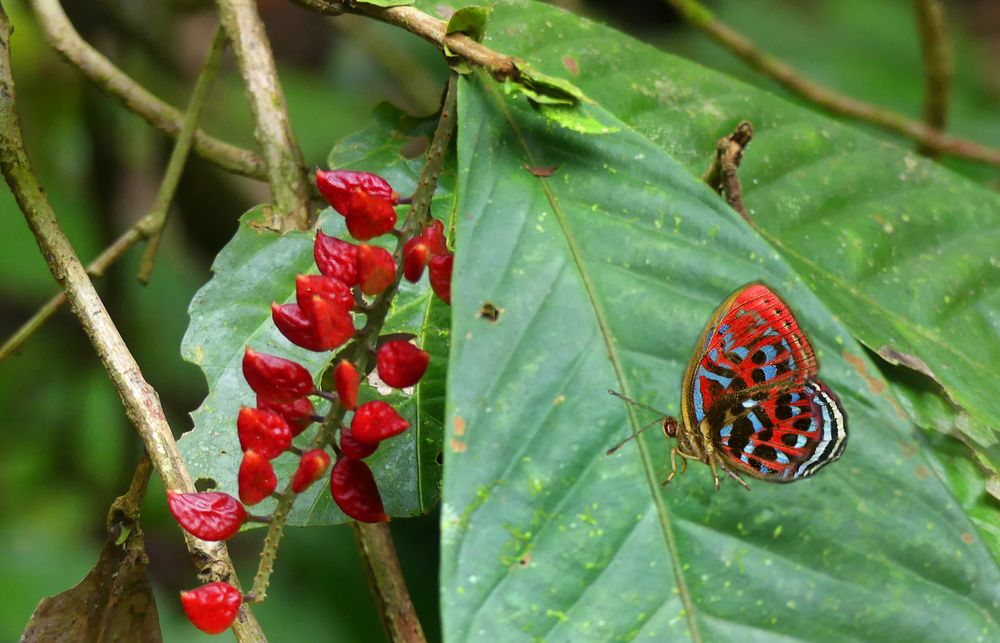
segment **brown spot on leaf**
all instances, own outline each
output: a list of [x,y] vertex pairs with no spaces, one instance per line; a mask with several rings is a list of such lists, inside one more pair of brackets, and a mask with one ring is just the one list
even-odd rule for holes
[[454,421],[454,434],[457,436],[463,436],[465,433],[466,424],[464,420],[461,416],[455,416]]
[[967,545],[971,545],[974,543],[974,539],[971,533],[967,532],[963,532],[961,536],[962,541]]
[[920,465],[915,468],[914,472],[916,477],[920,480],[924,480],[928,478],[930,474],[928,468],[922,465]]
[[521,567],[526,567],[530,564],[531,560],[531,552],[530,550],[524,554],[524,556],[519,559],[517,564]]
[[900,443],[900,447],[901,453],[904,458],[910,458],[915,456],[918,450],[916,445],[912,443]]
[[522,166],[534,176],[539,177],[549,177],[553,175],[558,166],[558,164],[543,167],[541,166],[532,166],[525,164]]
[[456,453],[461,453],[465,452],[467,448],[467,444],[463,442],[456,439],[452,439],[449,443],[451,450]]
[[869,388],[870,392],[876,395],[881,395],[886,389],[886,383],[881,379],[868,373],[867,366],[863,359],[845,351],[843,357],[866,382]]
[[575,77],[579,75],[579,67],[577,62],[575,58],[571,56],[565,56],[562,60],[564,66],[569,73]]
[[493,304],[487,300],[482,306],[479,312],[479,316],[484,319],[491,322],[496,322],[503,310],[498,308]]

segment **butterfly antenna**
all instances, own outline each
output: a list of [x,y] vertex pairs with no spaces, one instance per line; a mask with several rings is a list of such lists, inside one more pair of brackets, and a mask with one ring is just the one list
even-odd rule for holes
[[609,389],[608,388],[608,393],[623,400],[628,403],[636,407],[644,409],[655,413],[663,417],[668,417],[669,414],[637,401],[619,392]]
[[606,455],[613,455],[617,450],[630,441],[634,439],[643,432],[653,426],[661,423],[663,419],[656,419],[641,428],[622,440],[606,452]]

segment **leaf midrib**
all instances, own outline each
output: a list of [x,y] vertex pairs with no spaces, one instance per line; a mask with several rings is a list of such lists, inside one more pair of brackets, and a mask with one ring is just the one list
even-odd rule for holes
[[[606,317],[579,248],[556,196],[550,187],[546,177],[537,177],[562,231],[571,256],[579,274],[587,297],[595,316],[601,338],[604,342],[618,384],[625,394],[629,394],[629,390]],[[641,441],[637,441],[649,490],[657,510],[658,519],[670,557],[679,595],[683,604],[689,632],[693,641],[698,643],[702,641],[691,594],[683,574],[679,551],[672,528],[671,519],[659,490],[660,485],[647,446]],[[480,71],[476,73],[479,81],[493,100],[514,134],[532,166],[538,166],[539,162],[534,156],[506,103],[484,72]],[[627,412],[634,431],[639,425],[632,408],[628,407]]]

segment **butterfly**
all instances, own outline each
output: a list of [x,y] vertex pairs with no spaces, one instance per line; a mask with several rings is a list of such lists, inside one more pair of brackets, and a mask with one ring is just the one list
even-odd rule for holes
[[813,349],[788,306],[766,284],[752,283],[739,288],[716,309],[697,342],[683,379],[680,421],[614,391],[608,391],[634,405],[659,413],[663,418],[639,430],[608,451],[609,455],[653,424],[660,424],[665,435],[677,441],[670,451],[671,469],[664,486],[677,474],[677,456],[681,457],[683,474],[690,459],[709,465],[716,489],[720,487],[720,471],[750,490],[742,475],[774,482],[793,482],[810,476],[841,456],[847,443],[847,416],[836,395],[817,377],[819,365]]

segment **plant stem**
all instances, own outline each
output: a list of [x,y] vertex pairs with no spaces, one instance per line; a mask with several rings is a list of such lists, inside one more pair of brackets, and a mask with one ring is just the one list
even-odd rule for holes
[[[59,224],[33,169],[24,147],[15,104],[15,89],[10,64],[10,42],[11,28],[6,14],[0,5],[0,168],[23,213],[50,270],[65,291],[69,302],[120,396],[128,416],[144,441],[146,449],[167,489],[194,492],[194,486],[182,460],[155,390],[146,382],[138,365],[118,331]],[[187,546],[203,576],[236,583],[235,574],[224,543],[206,543],[185,534]],[[243,607],[233,629],[241,641],[264,641],[264,636],[249,609]]]
[[388,523],[369,524],[354,522],[352,526],[359,551],[366,568],[378,608],[383,618],[383,624],[390,641],[408,643],[423,643],[425,639],[421,624],[409,596],[392,539]]
[[[359,373],[369,373],[373,367],[372,358],[383,325],[402,278],[402,251],[406,241],[419,233],[424,223],[429,220],[431,199],[444,166],[444,158],[455,128],[456,81],[454,74],[450,77],[438,124],[419,178],[412,205],[402,226],[403,233],[397,243],[393,256],[397,269],[394,282],[374,300],[367,314],[367,320],[359,338],[353,340],[338,355],[337,360],[346,359],[353,362]],[[265,598],[285,525],[296,500],[290,482],[281,494],[265,539],[260,561],[250,594],[256,602]],[[385,569],[370,569],[371,577],[377,584],[388,578],[393,579],[391,587],[376,586],[375,592],[379,596],[391,596],[392,600],[385,606],[397,610],[399,605],[412,607],[393,552],[391,561],[385,557]],[[323,448],[333,444],[333,438],[342,423],[346,410],[335,401],[310,445],[309,450]],[[363,529],[355,532],[360,540],[370,536],[380,541],[367,546],[367,551],[386,551],[387,547],[391,548],[391,540],[382,532]],[[383,612],[383,620],[389,632],[396,632],[397,614]],[[366,563],[375,567],[381,565],[382,558],[370,559],[365,557]],[[419,639],[405,638],[393,640],[423,640],[422,632]]]
[[[183,114],[154,95],[131,78],[90,45],[76,32],[62,8],[59,0],[30,0],[31,4],[48,43],[72,65],[81,70],[89,79],[106,92],[122,101],[125,107],[142,117],[151,125],[173,136],[177,136],[183,127]],[[230,144],[213,137],[198,129],[194,137],[194,150],[202,157],[231,172],[264,181],[267,176],[262,158],[254,152]]]
[[244,87],[255,123],[255,136],[263,153],[272,201],[279,217],[272,223],[274,228],[283,231],[294,229],[305,230],[310,224],[308,206],[308,190],[301,151],[295,141],[289,121],[285,99],[278,77],[275,63],[267,37],[254,0],[217,0],[220,18],[230,39],[244,82]]
[[182,125],[174,144],[167,166],[153,205],[149,213],[149,221],[144,230],[148,236],[148,242],[141,261],[138,278],[143,284],[148,283],[172,202],[191,148],[194,134],[208,94],[217,72],[220,59],[225,48],[226,36],[223,27],[218,24],[207,55],[196,81]]
[[728,204],[742,216],[752,226],[756,227],[744,204],[742,187],[738,175],[738,169],[742,160],[743,152],[752,139],[753,135],[752,124],[748,121],[741,121],[731,134],[721,138],[717,141],[715,154],[713,160],[703,176],[703,180],[717,193],[725,195]]
[[972,141],[948,135],[924,123],[893,111],[858,100],[831,90],[803,76],[788,64],[762,51],[751,41],[730,27],[716,20],[709,10],[696,0],[664,0],[689,23],[732,52],[752,68],[771,78],[796,95],[832,113],[871,123],[883,129],[916,141],[926,149],[942,154],[969,159],[1000,167],[1000,150],[984,146]]
[[[953,70],[953,65],[947,38],[944,10],[939,0],[913,0],[920,38],[924,67],[924,95],[923,114],[924,122],[930,127],[938,131],[944,131],[949,107],[949,93]],[[937,151],[921,143],[918,149],[919,153],[932,157],[937,156]]]

